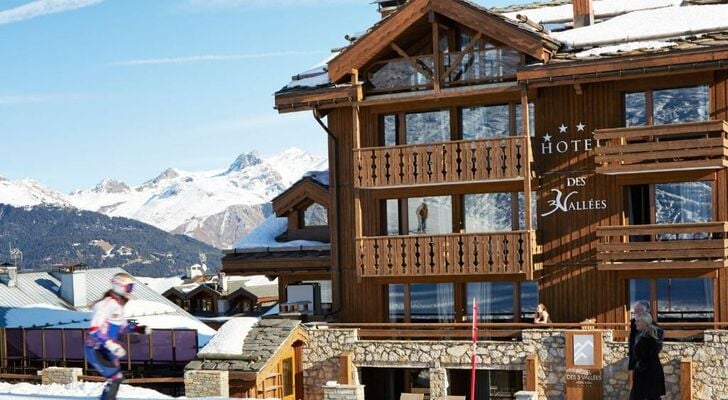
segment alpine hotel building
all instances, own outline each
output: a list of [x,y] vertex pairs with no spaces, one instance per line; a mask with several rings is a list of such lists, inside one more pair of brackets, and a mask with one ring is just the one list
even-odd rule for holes
[[[508,363],[479,353],[478,398],[513,398],[518,390],[531,389],[544,398],[624,398],[628,386],[623,352],[610,361],[610,349],[626,337],[630,306],[636,300],[650,301],[653,315],[676,346],[705,346],[728,319],[728,194],[725,176],[728,156],[728,2],[704,0],[573,0],[489,9],[485,0],[378,0],[382,20],[341,48],[322,66],[295,76],[274,98],[279,113],[307,112],[320,122],[329,142],[332,313],[328,330],[312,329],[310,347],[320,337],[359,328],[352,342],[376,341],[403,357],[378,360],[354,345],[347,363],[358,372],[351,382],[365,384],[366,399],[399,399],[400,393],[422,393],[434,400],[469,394],[469,355],[447,350],[437,359],[438,343],[451,347],[468,339],[473,298],[478,302],[481,339],[489,349],[548,336],[568,349],[554,359],[537,346],[512,356]],[[568,378],[569,339],[564,329],[580,329],[584,320],[604,333],[600,395],[575,397]],[[681,398],[716,398],[725,388],[703,393],[699,374],[710,367],[692,360],[692,373],[680,357],[670,359],[668,343],[664,363],[675,367],[667,385]],[[304,350],[306,399],[322,398],[326,366],[317,364],[314,349]],[[542,333],[529,325],[538,302],[546,305],[555,324]],[[409,347],[428,342],[431,358],[413,359]]]

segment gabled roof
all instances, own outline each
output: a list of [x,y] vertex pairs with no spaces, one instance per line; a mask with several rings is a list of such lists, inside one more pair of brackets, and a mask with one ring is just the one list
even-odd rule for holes
[[272,200],[273,209],[276,215],[280,217],[285,216],[289,210],[293,209],[302,204],[317,203],[328,209],[329,207],[329,194],[328,187],[312,177],[304,177],[288,189]]
[[371,61],[388,46],[392,39],[402,34],[415,22],[432,12],[445,16],[501,42],[515,49],[542,61],[548,61],[551,52],[559,48],[560,44],[554,39],[524,24],[519,24],[503,16],[489,11],[481,6],[466,0],[412,0],[394,13],[373,26],[369,31],[340,53],[328,63],[328,72],[331,82],[338,82],[354,69],[359,69]]

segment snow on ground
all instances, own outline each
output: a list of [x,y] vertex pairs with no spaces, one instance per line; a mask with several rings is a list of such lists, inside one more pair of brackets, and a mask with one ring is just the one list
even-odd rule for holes
[[177,276],[160,278],[144,277],[139,277],[137,276],[134,278],[141,282],[157,293],[161,294],[165,292],[172,287],[182,285],[183,281],[182,276]]
[[250,317],[238,317],[232,319],[227,322],[219,329],[217,333],[198,354],[198,356],[208,354],[242,355],[242,351],[243,345],[247,336],[251,330],[258,322],[260,318]]
[[329,246],[323,242],[300,240],[285,242],[277,242],[275,238],[285,232],[287,228],[287,218],[283,217],[275,217],[274,215],[268,217],[264,222],[254,229],[245,237],[234,245],[234,249],[241,249],[287,247],[310,246]]
[[[100,396],[104,384],[96,382],[79,382],[74,384],[62,385],[55,384],[51,385],[35,385],[27,383],[21,383],[13,384],[6,382],[0,382],[0,398],[5,399],[14,399],[43,398],[81,399],[94,398]],[[119,392],[119,399],[169,399],[171,397],[149,389],[126,385],[122,385]],[[18,395],[16,398],[12,395]]]
[[565,31],[552,33],[551,36],[570,47],[579,48],[611,43],[615,44],[684,36],[690,36],[711,31],[719,31],[728,29],[728,4],[711,5],[676,7],[670,7],[651,10],[637,11],[610,19],[601,23]]
[[[606,17],[638,10],[652,9],[673,6],[679,6],[683,0],[601,0],[603,1],[593,1],[595,17]],[[548,23],[571,22],[573,19],[573,7],[571,3],[559,6],[548,6],[515,12],[502,14],[511,19],[516,20],[516,16],[519,14],[527,16],[532,21],[543,23]]]

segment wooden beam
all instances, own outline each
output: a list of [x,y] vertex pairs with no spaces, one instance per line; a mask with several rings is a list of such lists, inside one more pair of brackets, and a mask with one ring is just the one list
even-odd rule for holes
[[538,376],[539,362],[538,355],[534,353],[528,356],[526,360],[525,371],[525,391],[531,391],[536,392],[538,388]]
[[482,32],[477,32],[475,36],[462,52],[458,55],[456,60],[444,73],[441,77],[441,82],[444,82],[445,79],[461,65],[463,59],[464,59],[465,55],[470,53],[480,40],[482,37]]
[[433,74],[429,71],[422,67],[416,60],[411,57],[395,43],[393,41],[389,46],[402,57],[412,64],[416,70],[423,74],[427,79],[434,80]]
[[441,86],[442,59],[439,45],[439,26],[437,22],[437,16],[434,12],[430,10],[429,17],[432,28],[432,49],[434,70],[433,79],[433,89],[436,94],[440,94]]
[[680,398],[683,400],[693,400],[692,391],[692,358],[682,358],[680,364]]
[[354,383],[353,374],[354,373],[353,356],[354,356],[352,352],[345,352],[340,355],[339,360],[339,374],[338,383],[342,385],[351,385]]

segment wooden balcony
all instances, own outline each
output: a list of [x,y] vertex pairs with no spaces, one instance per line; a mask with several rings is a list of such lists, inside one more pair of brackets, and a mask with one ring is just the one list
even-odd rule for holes
[[425,277],[464,275],[475,275],[488,276],[524,274],[526,278],[532,278],[536,267],[532,256],[536,248],[534,231],[508,231],[506,232],[462,234],[390,236],[360,238],[356,240],[358,271],[360,277]]
[[355,187],[360,188],[383,188],[401,186],[413,186],[452,183],[523,180],[526,173],[526,138],[522,136],[500,138],[380,147],[354,149],[354,169]]
[[596,130],[594,136],[598,144],[594,149],[596,172],[609,175],[704,169],[719,169],[728,166],[728,124],[724,121],[706,121],[669,125],[646,126]]
[[598,268],[602,270],[691,269],[714,269],[728,266],[728,222],[708,222],[702,223],[619,226],[602,227],[597,229],[598,245]]

